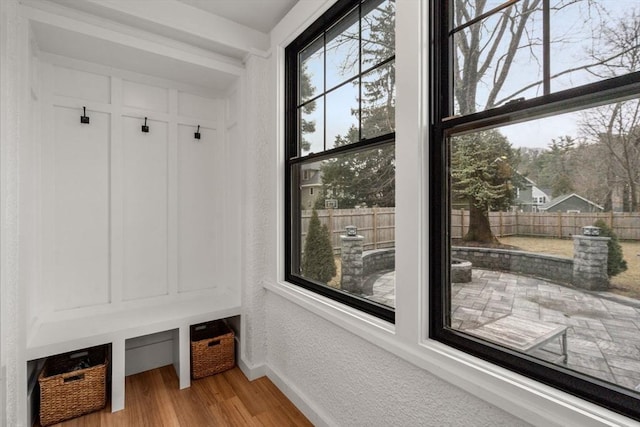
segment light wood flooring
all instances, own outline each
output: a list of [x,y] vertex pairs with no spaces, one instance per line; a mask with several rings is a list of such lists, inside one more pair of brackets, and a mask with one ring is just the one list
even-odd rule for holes
[[193,381],[190,388],[180,390],[177,376],[172,365],[126,377],[125,410],[111,414],[109,405],[103,410],[57,424],[56,426],[73,427],[130,427],[155,427],[248,426],[313,426],[306,418],[267,377],[262,377],[250,383],[238,367],[216,375]]

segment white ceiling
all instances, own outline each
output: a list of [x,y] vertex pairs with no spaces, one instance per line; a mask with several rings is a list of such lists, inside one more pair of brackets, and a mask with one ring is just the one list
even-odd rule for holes
[[184,3],[222,17],[265,33],[268,33],[285,15],[299,0],[177,0]]
[[240,75],[246,55],[256,52],[266,52],[270,47],[269,33],[299,0],[20,0],[25,7],[39,47],[42,51],[131,71],[184,82],[222,92]]
[[232,84],[236,77],[230,73],[221,71],[210,66],[205,66],[186,62],[150,51],[131,46],[93,37],[84,33],[82,36],[68,30],[38,22],[34,22],[31,27],[38,41],[38,46],[42,51],[116,68],[159,77],[176,81],[186,82],[218,92],[223,92]]
[[238,39],[252,40],[253,47],[262,50],[268,49],[268,42],[262,43],[255,41],[260,38],[268,40],[268,34],[275,26],[299,0],[20,0],[26,4],[39,4],[41,8],[47,4],[57,4],[65,6],[69,10],[82,12],[120,24],[150,32],[228,56],[241,59],[248,51],[244,47],[222,42],[218,39],[233,30],[238,34]]

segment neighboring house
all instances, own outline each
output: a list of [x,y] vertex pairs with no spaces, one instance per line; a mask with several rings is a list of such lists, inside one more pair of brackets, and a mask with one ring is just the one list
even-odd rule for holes
[[[539,187],[530,179],[520,175],[520,186],[515,188],[515,198],[513,202],[512,209],[522,212],[538,212],[540,207],[551,200],[551,189],[543,189]],[[453,209],[468,209],[469,204],[467,200],[455,198],[455,194],[452,198],[451,207]]]
[[301,192],[300,196],[301,204],[301,209],[305,210],[309,209],[313,209],[317,198],[321,192],[322,182],[322,174],[320,168],[322,162],[315,162],[313,163],[302,165],[301,175]]
[[516,197],[514,201],[515,210],[516,209],[523,212],[539,212],[540,207],[551,200],[550,194],[551,194],[550,190],[539,188],[533,181],[523,176],[523,184],[516,188]]
[[600,212],[605,211],[603,207],[575,193],[560,196],[539,207],[540,212],[556,212],[579,213],[583,213]]

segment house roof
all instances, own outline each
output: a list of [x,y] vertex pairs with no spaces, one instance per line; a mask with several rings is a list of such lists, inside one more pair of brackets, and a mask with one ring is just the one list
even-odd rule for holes
[[572,194],[561,195],[542,205],[537,209],[542,210],[546,210],[567,200],[574,197],[578,198],[591,205],[601,210],[604,210],[604,207],[601,206],[575,193],[570,193]]
[[552,193],[550,188],[542,188],[537,185],[534,181],[518,172],[515,172],[519,175],[525,180],[526,184],[536,188],[547,195],[548,196]]

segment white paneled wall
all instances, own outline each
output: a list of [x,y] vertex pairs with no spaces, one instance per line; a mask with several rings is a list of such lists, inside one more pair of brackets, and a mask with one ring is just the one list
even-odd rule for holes
[[123,285],[124,299],[128,300],[168,294],[168,163],[168,146],[167,123],[162,121],[148,120],[147,125],[150,129],[149,133],[140,132],[143,122],[140,118],[122,117],[124,165],[123,177],[124,185],[124,255],[124,276]]
[[224,167],[221,156],[216,152],[221,143],[215,129],[200,127],[201,140],[194,139],[194,127],[186,125],[178,125],[178,274],[179,292],[186,292],[214,287],[220,266],[219,261],[223,255],[223,237],[221,232],[222,198],[217,199],[211,196],[216,194],[216,188],[224,179],[219,172]]
[[45,279],[54,297],[54,310],[60,310],[109,303],[109,186],[109,142],[110,114],[95,112],[91,113],[92,124],[80,126],[78,110],[54,105],[53,117],[54,128],[53,137],[42,142],[48,145],[46,161],[50,164],[51,172],[44,182],[50,205],[44,205],[46,223],[50,223],[51,238],[46,258],[51,266]]
[[[44,67],[43,92],[47,93],[43,107],[43,135],[40,148],[42,159],[41,170],[42,190],[41,198],[42,280],[34,298],[41,298],[40,305],[51,319],[96,308],[104,310],[169,301],[225,287],[224,256],[225,178],[229,162],[225,158],[223,100],[209,98],[170,83],[160,84],[158,79],[131,78],[111,74],[110,69],[91,65],[84,69],[74,60],[66,67],[59,58]],[[90,124],[79,123],[83,105],[87,108]],[[146,116],[149,133],[140,131]],[[193,138],[199,124],[201,139]]]
[[128,81],[124,80],[122,84],[122,103],[124,106],[157,112],[168,113],[169,101],[168,97],[169,93],[168,88],[165,88]]
[[220,115],[222,111],[220,103],[218,100],[211,99],[185,92],[178,92],[178,113],[181,117],[198,119],[210,122],[216,122],[222,119]]
[[110,77],[106,75],[102,75],[84,71],[80,71],[64,67],[53,67],[53,87],[49,89],[56,95],[74,98],[81,100],[94,101],[106,104],[110,103],[111,96],[110,81]]

